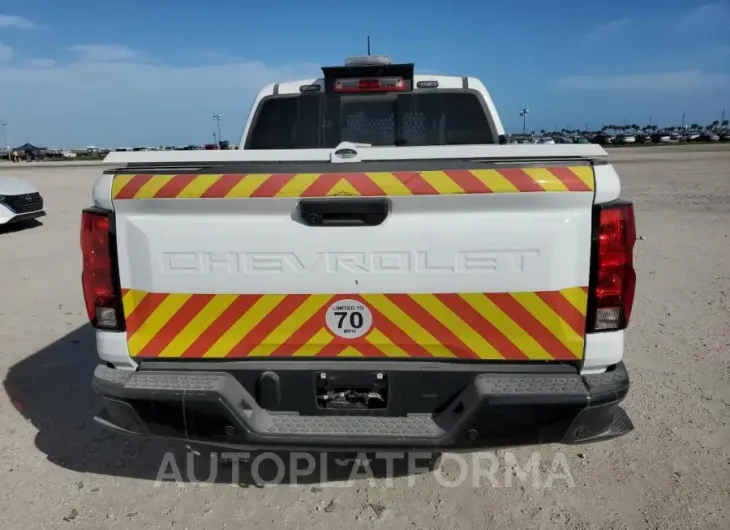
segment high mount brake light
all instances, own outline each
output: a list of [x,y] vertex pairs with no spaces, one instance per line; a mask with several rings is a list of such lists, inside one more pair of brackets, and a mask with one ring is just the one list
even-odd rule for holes
[[83,260],[82,283],[88,318],[94,327],[112,330],[123,330],[123,321],[121,307],[121,296],[114,280],[115,265],[112,253],[112,238],[110,230],[110,219],[108,214],[92,210],[84,210],[82,214],[81,229],[81,247]]
[[407,86],[405,78],[401,77],[381,77],[377,78],[341,78],[334,81],[333,92],[344,93],[381,92],[398,92],[407,90]]
[[633,204],[626,201],[615,202],[596,206],[596,219],[594,251],[594,268],[589,293],[588,331],[604,331],[625,329],[629,321],[634,299],[636,277],[633,265],[633,250],[636,239],[635,221]]

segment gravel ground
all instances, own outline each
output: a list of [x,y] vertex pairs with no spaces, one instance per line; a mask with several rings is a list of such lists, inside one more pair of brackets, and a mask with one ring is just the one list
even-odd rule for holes
[[[238,483],[233,485],[231,466],[214,467],[213,483],[205,482],[210,470],[199,457],[187,471],[184,446],[117,437],[97,427],[91,419],[99,403],[88,386],[95,362],[93,332],[86,324],[81,292],[78,226],[80,209],[88,205],[91,187],[100,168],[53,168],[2,172],[26,178],[45,195],[49,215],[33,228],[0,231],[0,342],[3,346],[0,368],[5,382],[0,400],[0,509],[3,528],[329,528],[341,525],[351,528],[652,528],[729,528],[730,504],[730,301],[730,150],[670,150],[636,148],[610,151],[622,179],[625,196],[635,201],[639,236],[637,247],[638,289],[625,355],[634,385],[625,404],[637,430],[619,440],[584,446],[544,446],[497,452],[494,480],[476,475],[470,467],[460,481],[458,460],[448,455],[435,470],[410,474],[406,463],[396,463],[395,480],[361,478],[338,484],[319,480],[346,480],[354,468],[364,477],[364,469],[331,461],[299,484],[262,487],[253,478],[271,480],[278,466],[242,466]],[[186,483],[155,482],[165,453],[174,455]],[[540,458],[539,472],[523,480],[511,464],[517,462],[523,469],[533,454]],[[490,467],[489,455],[481,455],[482,467]]]

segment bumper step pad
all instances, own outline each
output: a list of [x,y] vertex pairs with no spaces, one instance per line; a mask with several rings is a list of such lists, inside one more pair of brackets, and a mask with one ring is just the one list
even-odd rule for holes
[[427,438],[443,437],[447,433],[437,426],[430,416],[393,417],[343,416],[312,416],[306,417],[291,415],[271,415],[270,423],[266,429],[266,433],[341,436],[353,435],[364,436],[385,436]]

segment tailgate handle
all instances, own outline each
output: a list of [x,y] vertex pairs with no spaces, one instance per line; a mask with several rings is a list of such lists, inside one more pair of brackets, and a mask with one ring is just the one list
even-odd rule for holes
[[382,224],[388,216],[390,209],[390,200],[377,198],[373,199],[344,199],[334,198],[332,199],[321,199],[303,200],[299,202],[299,212],[302,222],[309,226],[376,226]]

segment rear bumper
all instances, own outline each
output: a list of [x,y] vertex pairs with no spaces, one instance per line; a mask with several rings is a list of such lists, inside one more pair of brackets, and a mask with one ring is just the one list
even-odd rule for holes
[[169,438],[230,447],[326,450],[364,450],[389,449],[412,450],[467,450],[547,443],[585,443],[609,439],[628,433],[634,426],[619,404],[629,391],[629,377],[623,362],[604,374],[581,376],[572,367],[518,366],[483,367],[437,364],[423,370],[408,362],[381,363],[390,389],[386,408],[354,412],[318,408],[315,396],[315,380],[323,374],[356,373],[361,368],[376,372],[382,368],[366,362],[324,362],[256,363],[215,364],[193,363],[190,369],[180,369],[184,363],[175,363],[176,370],[155,368],[126,373],[100,364],[93,375],[93,386],[104,402],[104,411],[95,419],[105,427],[135,435]]

